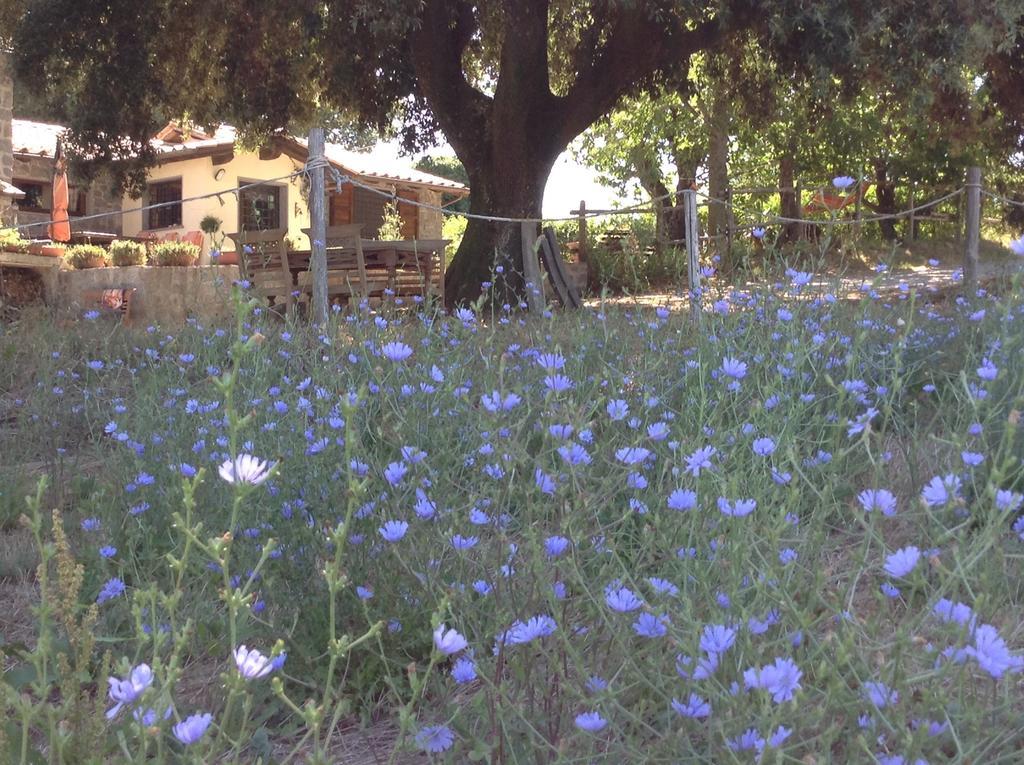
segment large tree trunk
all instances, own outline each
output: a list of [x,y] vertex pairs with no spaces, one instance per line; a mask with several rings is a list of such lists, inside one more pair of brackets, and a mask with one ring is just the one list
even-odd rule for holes
[[[507,217],[538,217],[546,178],[557,157],[573,139],[614,106],[621,96],[656,72],[678,67],[696,51],[713,47],[724,39],[723,28],[715,18],[692,27],[671,28],[642,5],[613,4],[594,10],[602,19],[579,42],[592,53],[579,56],[576,78],[565,94],[553,94],[549,74],[549,0],[522,0],[501,5],[500,21],[503,41],[492,95],[470,85],[463,67],[463,54],[479,35],[473,4],[454,0],[423,0],[420,23],[409,38],[410,57],[420,94],[469,174],[473,211]],[[498,252],[499,265],[521,263],[518,225],[471,221],[446,277],[446,300],[450,304],[476,299]],[[596,32],[607,24],[615,30],[605,39]]]
[[636,155],[632,157],[633,170],[642,188],[654,200],[658,200],[654,205],[657,238],[656,246],[660,251],[665,239],[673,247],[678,247],[686,235],[685,212],[682,191],[692,187],[697,162],[692,162],[683,154],[675,156],[677,175],[676,193],[671,195],[663,177],[657,159],[654,155],[646,156]]
[[[888,165],[886,160],[882,158],[876,158],[873,163],[875,177],[874,181],[878,204],[876,212],[880,214],[896,214],[895,183],[888,178]],[[879,225],[882,236],[888,241],[895,241],[898,237],[893,218],[879,221]]]
[[[783,218],[801,219],[801,205],[795,191],[795,158],[791,153],[786,153],[779,160],[780,212]],[[795,241],[799,238],[801,223],[786,223],[783,227],[783,241],[790,242]]]
[[[451,305],[474,301],[480,296],[481,284],[493,280],[502,300],[521,293],[524,286],[520,224],[470,218],[461,244],[446,273],[445,300]],[[513,218],[540,218],[545,182],[561,149],[550,148],[546,153],[525,151],[522,155],[513,156],[510,152],[496,152],[500,167],[472,164],[467,166],[472,193],[470,213]]]
[[696,167],[687,163],[681,162],[678,156],[676,160],[677,170],[677,180],[674,198],[667,198],[663,204],[663,210],[668,238],[672,243],[672,247],[683,247],[687,236],[686,215],[683,191],[696,189],[695,181]]
[[[729,180],[728,172],[729,125],[730,121],[729,101],[723,89],[716,89],[712,100],[708,152],[709,194],[712,199],[709,203],[708,212],[708,235],[725,234],[728,222],[728,207],[713,200],[725,200]],[[721,253],[723,248],[719,246],[718,249]]]

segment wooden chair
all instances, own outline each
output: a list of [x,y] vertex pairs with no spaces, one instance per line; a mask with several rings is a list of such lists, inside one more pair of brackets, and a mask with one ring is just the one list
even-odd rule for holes
[[[351,299],[353,295],[364,296],[368,295],[368,283],[366,266],[361,239],[362,224],[347,224],[327,227],[325,240],[327,271],[327,285],[328,297],[339,296]],[[312,269],[300,273],[298,279],[299,291],[304,294],[312,294],[313,284]],[[303,233],[312,240],[311,229],[302,229]]]
[[[432,292],[443,299],[443,279],[439,279],[442,275],[445,242],[441,240],[414,240],[402,249],[396,251],[394,258],[395,264],[391,272],[391,282],[390,287],[398,295],[421,295],[425,297]],[[410,244],[412,249],[407,249]]]
[[268,299],[271,305],[276,305],[279,299],[283,299],[286,311],[290,311],[292,307],[294,286],[289,264],[286,240],[287,229],[272,229],[261,231],[245,231],[227,235],[235,244],[242,276],[251,282],[253,292]]
[[204,242],[204,235],[202,231],[190,231],[181,236],[181,241],[187,243],[194,245],[202,249]]

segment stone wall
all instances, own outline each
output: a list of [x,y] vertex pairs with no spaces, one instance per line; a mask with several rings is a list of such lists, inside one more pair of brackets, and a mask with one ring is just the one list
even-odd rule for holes
[[[103,213],[121,213],[122,196],[113,193],[112,182],[108,174],[104,172],[98,175],[90,186],[84,189],[86,196],[85,215]],[[16,154],[13,163],[13,177],[32,180],[48,185],[52,183],[54,161],[52,157],[26,154]],[[122,215],[114,214],[96,219],[90,219],[79,223],[72,208],[71,223],[73,231],[89,231],[122,234]],[[25,238],[47,238],[51,214],[17,210],[17,220],[18,224],[37,224],[21,231]],[[76,202],[75,196],[80,189],[74,188],[71,195],[70,206],[74,209]],[[74,178],[69,178],[71,185],[75,184]]]
[[[442,238],[443,215],[439,210],[429,209],[421,206],[418,210],[418,225],[417,238],[424,239],[438,239]],[[428,205],[441,206],[442,202],[441,192],[421,188],[418,192],[418,201]]]
[[[11,54],[5,50],[0,50],[0,179],[11,184],[13,175],[13,144],[12,127],[14,88],[13,84]],[[12,199],[4,195],[0,195],[0,222],[9,223],[13,221]]]
[[179,325],[193,317],[203,321],[226,321],[231,315],[231,284],[240,277],[236,266],[161,267],[136,266],[59,271],[47,300],[56,310],[79,316],[85,311],[95,307],[95,293],[108,289],[134,288],[136,292],[131,299],[131,324]]
[[[85,190],[87,194],[86,207],[86,214],[91,215],[108,212],[113,214],[85,221],[79,224],[75,222],[75,216],[71,218],[73,231],[79,230],[111,233],[121,235],[123,231],[121,214],[123,202],[123,198],[119,189],[115,189],[112,177],[108,172],[104,171],[98,174],[93,181]],[[71,184],[75,182],[75,178],[70,178]]]

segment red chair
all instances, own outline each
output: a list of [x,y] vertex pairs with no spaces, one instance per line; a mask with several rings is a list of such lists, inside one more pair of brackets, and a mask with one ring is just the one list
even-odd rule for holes
[[190,231],[181,237],[181,241],[190,244],[194,245],[202,249],[204,241],[204,235],[202,231]]

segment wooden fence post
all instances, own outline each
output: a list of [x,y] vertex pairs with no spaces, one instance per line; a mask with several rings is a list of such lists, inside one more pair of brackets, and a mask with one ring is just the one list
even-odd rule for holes
[[735,224],[735,216],[732,201],[732,191],[731,186],[727,186],[724,191],[725,213],[725,256],[723,259],[724,263],[731,268],[731,262]]
[[588,254],[587,249],[587,227],[586,208],[585,201],[581,200],[579,204],[578,213],[578,256],[581,263],[586,263]]
[[804,209],[802,201],[802,188],[799,180],[795,180],[793,189],[795,200],[795,209],[796,213],[795,217],[801,221],[795,225],[796,239],[801,240],[808,238],[809,232],[809,224],[803,223]]
[[863,170],[862,168],[855,187],[857,195],[855,199],[854,222],[853,228],[855,241],[859,241],[861,229],[862,205],[862,201],[864,193],[864,187]]
[[320,327],[325,326],[327,319],[326,227],[325,193],[324,178],[325,141],[323,128],[316,127],[310,130],[308,140],[308,161],[314,165],[310,172],[309,204],[311,220],[311,255],[310,266],[312,277],[312,315],[314,324]]
[[909,230],[907,238],[912,243],[915,239],[915,210],[915,185],[913,180],[910,180],[909,185]]
[[543,291],[543,286],[537,251],[535,247],[538,239],[538,224],[525,221],[521,223],[521,248],[523,264],[523,271],[527,289],[527,298],[530,314],[541,315],[545,310]]
[[688,264],[688,272],[692,315],[699,316],[700,307],[699,236],[696,191],[692,189],[685,189],[683,193],[684,203],[685,229]]
[[967,169],[966,188],[966,221],[964,262],[963,266],[964,278],[964,290],[968,297],[973,297],[977,288],[977,278],[980,236],[981,208],[981,186],[982,180],[981,167],[973,166]]

